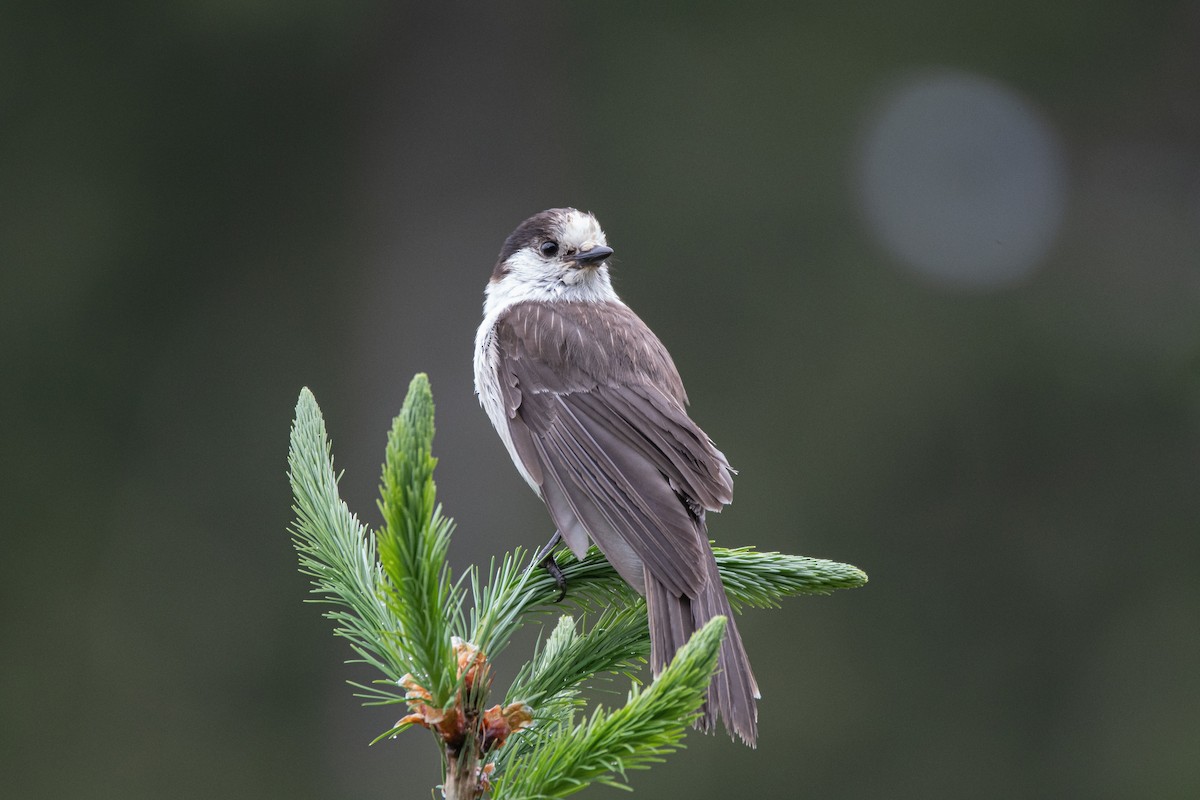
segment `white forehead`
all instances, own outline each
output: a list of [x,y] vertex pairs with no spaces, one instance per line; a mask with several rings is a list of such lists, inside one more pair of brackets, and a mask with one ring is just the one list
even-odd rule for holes
[[[591,214],[573,209],[555,209],[526,221],[523,226],[533,223],[538,224],[532,233],[519,230],[513,235],[522,234],[527,240],[518,249],[514,249],[495,270],[486,290],[485,316],[493,322],[503,310],[519,302],[583,301],[617,303],[621,302],[612,288],[606,263],[602,261],[583,269],[563,256],[564,251],[572,254],[580,250],[607,245],[606,238],[598,222]],[[547,256],[540,252],[540,245],[545,243],[547,237],[553,238],[560,246],[558,255]]]
[[563,242],[577,246],[587,243],[594,245],[607,245],[606,238],[604,233],[595,217],[590,213],[569,209],[562,221],[560,237]]

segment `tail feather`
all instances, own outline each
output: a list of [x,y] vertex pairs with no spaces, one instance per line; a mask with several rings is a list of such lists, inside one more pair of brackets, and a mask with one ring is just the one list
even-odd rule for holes
[[712,732],[719,717],[731,735],[735,734],[750,747],[755,746],[757,734],[757,706],[755,701],[760,695],[732,611],[720,580],[715,560],[709,551],[708,558],[708,581],[697,597],[677,596],[646,569],[645,579],[652,648],[651,663],[656,676],[693,633],[715,616],[724,615],[728,621],[718,660],[717,672],[710,684],[702,715],[697,721],[697,727]]

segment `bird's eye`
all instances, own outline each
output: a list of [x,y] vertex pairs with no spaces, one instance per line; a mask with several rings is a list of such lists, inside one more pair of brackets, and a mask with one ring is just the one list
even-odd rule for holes
[[540,245],[540,252],[545,256],[549,257],[553,256],[558,252],[559,246],[555,241],[546,241]]

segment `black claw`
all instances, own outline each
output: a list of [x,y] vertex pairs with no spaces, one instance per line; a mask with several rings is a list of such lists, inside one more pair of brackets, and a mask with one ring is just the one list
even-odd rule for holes
[[564,599],[566,594],[567,584],[564,573],[558,565],[556,560],[553,554],[549,554],[542,560],[541,564],[549,573],[553,578],[560,592],[554,603],[559,603]]
[[557,603],[562,601],[566,593],[566,580],[564,574],[554,558],[553,551],[562,540],[561,532],[556,531],[549,541],[536,554],[532,563],[538,563],[547,570],[554,579],[556,584],[560,591],[559,597],[554,601]]

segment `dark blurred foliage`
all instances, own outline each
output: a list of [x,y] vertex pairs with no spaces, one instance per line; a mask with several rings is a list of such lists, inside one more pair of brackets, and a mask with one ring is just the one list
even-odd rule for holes
[[[344,678],[367,679],[306,598],[287,535],[286,434],[299,387],[311,385],[326,412],[349,504],[371,522],[385,433],[414,371],[429,371],[438,405],[441,498],[460,525],[452,556],[460,566],[549,535],[549,520],[510,464],[472,396],[470,356],[484,285],[503,237],[529,213],[568,204],[596,211],[617,251],[617,287],[672,349],[703,425],[740,470],[736,503],[712,524],[717,539],[854,562],[872,576],[868,588],[747,615],[741,625],[764,691],[758,751],[694,734],[687,751],[633,781],[640,797],[1194,797],[1200,794],[1200,594],[1197,590],[1200,442],[1200,5],[1181,2],[854,3],[331,3],[258,1],[0,4],[0,358],[4,420],[0,763],[6,797],[430,797],[436,749],[417,733],[367,748],[400,712],[357,707]],[[905,75],[931,68],[983,76],[1023,98],[1058,137],[1065,180],[1064,214],[1052,246],[1025,278],[992,289],[951,288],[909,272],[872,236],[855,187],[860,144],[880,96]]]

